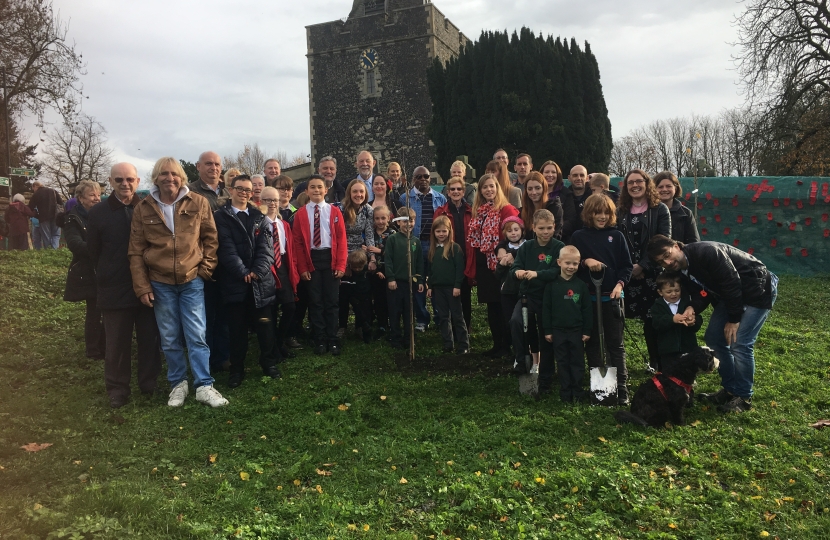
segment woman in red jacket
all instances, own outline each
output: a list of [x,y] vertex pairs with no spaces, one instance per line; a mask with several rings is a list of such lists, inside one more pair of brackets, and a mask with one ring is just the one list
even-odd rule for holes
[[459,245],[465,255],[465,269],[464,274],[466,278],[461,288],[461,300],[463,316],[469,332],[471,328],[471,288],[475,281],[475,264],[476,250],[472,246],[469,240],[469,229],[472,218],[472,207],[465,200],[466,183],[463,177],[454,177],[449,179],[445,185],[444,193],[448,200],[446,204],[435,210],[433,220],[444,214],[450,219],[454,236],[453,241]]
[[29,217],[36,217],[35,213],[25,204],[25,199],[23,195],[18,193],[14,195],[13,201],[8,207],[5,213],[5,220],[9,228],[9,249],[18,250],[29,250],[29,245],[28,235],[29,231]]
[[478,302],[487,304],[488,321],[494,345],[485,355],[494,358],[510,355],[510,335],[502,311],[499,279],[494,275],[498,260],[495,251],[501,240],[501,224],[507,217],[518,216],[518,210],[508,202],[495,176],[491,174],[486,174],[479,180],[478,189],[472,210],[472,217],[469,228],[470,245],[476,250],[475,259],[475,273],[478,290]]

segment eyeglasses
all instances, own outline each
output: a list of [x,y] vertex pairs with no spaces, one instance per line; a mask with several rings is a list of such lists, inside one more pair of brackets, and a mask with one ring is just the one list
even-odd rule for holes
[[427,179],[431,178],[429,174],[422,174],[420,175],[414,175],[414,180]]
[[138,178],[130,177],[123,178],[121,177],[115,177],[117,178],[112,178],[113,181],[119,184],[120,184],[126,181],[126,182],[131,184],[136,183],[140,180]]
[[628,186],[629,185],[641,185],[646,183],[645,180],[639,179],[631,179],[627,181]]
[[267,205],[270,204],[276,204],[280,201],[277,199],[266,199],[264,198],[260,200]]
[[460,187],[454,187],[450,188],[447,188],[447,190],[451,192],[460,191],[464,191],[464,188]]
[[233,189],[234,189],[239,193],[243,193],[248,194],[252,193],[253,190],[251,188],[247,188],[238,186],[234,186]]

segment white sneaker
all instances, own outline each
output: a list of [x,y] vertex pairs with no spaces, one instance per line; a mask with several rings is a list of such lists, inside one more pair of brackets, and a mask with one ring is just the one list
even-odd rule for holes
[[181,407],[184,403],[186,397],[189,393],[188,385],[187,380],[184,380],[173,388],[169,395],[168,406],[173,407]]
[[227,405],[229,402],[211,385],[209,386],[205,385],[196,389],[196,401],[204,403],[213,407],[219,407]]
[[426,325],[419,323],[415,325],[415,330],[421,332],[425,332],[426,326]]
[[529,373],[532,374],[538,374],[538,364],[534,364],[531,369]]

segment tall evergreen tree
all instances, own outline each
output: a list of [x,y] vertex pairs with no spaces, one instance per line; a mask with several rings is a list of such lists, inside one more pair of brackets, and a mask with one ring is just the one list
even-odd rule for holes
[[497,148],[502,147],[512,156],[524,152],[533,156],[537,166],[547,159],[555,159],[566,173],[574,164],[583,164],[591,171],[605,171],[609,163],[612,145],[611,126],[602,91],[598,64],[587,42],[583,52],[573,38],[569,41],[534,35],[528,27],[512,34],[484,31],[476,42],[467,46],[459,56],[443,63],[436,59],[428,72],[428,84],[434,110],[428,133],[435,144],[438,170],[445,175],[457,155],[467,155],[477,170],[482,170]]

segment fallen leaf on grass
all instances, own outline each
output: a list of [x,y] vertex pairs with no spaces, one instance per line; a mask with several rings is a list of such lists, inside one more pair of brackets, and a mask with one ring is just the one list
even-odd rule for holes
[[300,486],[301,483],[299,479],[295,479],[293,482],[294,485],[296,486]]
[[369,531],[370,529],[370,525],[366,524],[364,524],[363,527],[363,531]]
[[39,503],[35,503],[32,509],[36,511],[41,509],[44,507]]
[[759,535],[761,537],[769,537],[769,532],[765,531],[761,531]]
[[541,477],[536,477],[535,480],[536,483],[543,485],[545,485],[545,478]]
[[816,422],[812,424],[809,426],[816,429],[820,429],[825,427],[830,426],[830,419],[824,419]]
[[387,396],[383,395],[381,395],[380,398],[381,401],[385,401],[387,398]]
[[315,488],[316,491],[320,494],[324,493],[323,492],[322,487],[320,485],[316,485]]
[[239,475],[242,481],[248,481],[250,477],[249,473],[245,472],[240,472]]
[[407,484],[408,482],[408,481],[405,477],[401,477],[400,481],[398,482],[401,484]]
[[576,452],[575,453],[576,457],[586,458],[590,458],[594,456],[594,454],[593,453],[589,453],[578,451]]
[[684,448],[682,449],[681,449],[680,453],[682,456],[687,457],[690,455],[688,449]]
[[357,529],[357,528],[356,524],[353,524],[351,523],[347,525],[347,529],[351,531],[356,531]]
[[676,529],[677,528],[676,524],[672,523],[670,523],[669,522],[668,527],[672,529]]
[[317,474],[323,476],[331,476],[332,474],[332,472],[330,471],[318,469],[316,469]]
[[19,447],[28,452],[37,452],[49,447],[53,445],[53,443],[30,443]]
[[218,454],[212,454],[210,455],[209,456],[209,462],[211,463],[215,463],[218,456]]
[[503,516],[498,520],[501,522],[505,522],[509,519],[508,518],[507,516]]
[[573,486],[571,490],[572,493],[577,493],[579,491],[579,487],[577,486]]
[[607,441],[604,437],[600,436],[599,438],[598,436],[598,440],[604,443],[608,442]]
[[691,426],[696,427],[702,424],[703,423],[699,420],[696,420],[690,424]]
[[343,411],[349,410],[348,409],[349,407],[344,404],[340,404],[339,406],[338,404],[338,410]]
[[764,519],[768,522],[772,520],[776,517],[776,514],[768,511],[765,511],[764,514]]

